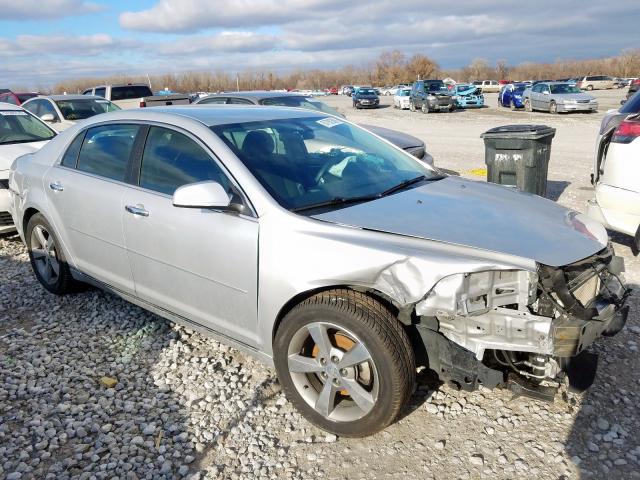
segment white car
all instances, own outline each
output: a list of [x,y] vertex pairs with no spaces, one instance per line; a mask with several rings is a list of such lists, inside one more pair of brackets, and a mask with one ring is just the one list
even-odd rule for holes
[[393,102],[394,108],[409,109],[410,105],[410,100],[411,88],[403,88],[401,89],[397,89],[394,98]]
[[76,124],[76,122],[102,113],[106,113],[112,111],[120,110],[120,107],[110,101],[98,96],[82,95],[54,95],[50,96],[41,96],[33,98],[25,102],[22,107],[49,124],[58,132],[62,131]]
[[[588,202],[588,214],[612,230],[630,235],[635,238],[632,247],[636,255],[640,250],[640,162],[640,114],[636,113],[628,116],[621,109],[619,113],[615,111],[605,117],[598,141],[592,182],[595,187],[595,197]],[[640,101],[638,96],[635,101]]]
[[15,230],[14,222],[10,213],[10,197],[8,183],[9,170],[12,163],[19,156],[39,150],[45,143],[56,135],[54,131],[41,121],[20,107],[6,103],[0,103],[0,234],[8,233]]

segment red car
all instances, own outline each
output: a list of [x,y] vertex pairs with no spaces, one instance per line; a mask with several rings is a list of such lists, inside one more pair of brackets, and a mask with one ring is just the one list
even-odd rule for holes
[[336,87],[331,87],[326,90],[329,94],[334,95],[338,95],[338,88]]
[[5,91],[4,93],[0,93],[0,102],[10,103],[11,104],[20,106],[23,103],[32,98],[36,97],[41,94],[33,92],[23,93],[17,93],[9,91]]

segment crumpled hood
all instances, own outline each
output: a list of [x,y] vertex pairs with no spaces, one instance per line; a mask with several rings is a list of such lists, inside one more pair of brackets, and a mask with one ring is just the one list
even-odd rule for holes
[[9,170],[12,163],[19,156],[35,152],[47,143],[47,141],[39,141],[41,142],[21,143],[5,145],[0,145],[0,170]]
[[313,216],[320,220],[379,231],[421,238],[518,256],[551,266],[560,266],[572,263],[587,257],[605,248],[608,241],[607,233],[603,226],[583,215],[565,208],[549,200],[510,188],[482,182],[477,182],[454,177],[449,177],[373,201]]
[[479,95],[480,93],[478,88],[474,86],[467,89],[457,91],[455,94],[456,95],[460,96]]

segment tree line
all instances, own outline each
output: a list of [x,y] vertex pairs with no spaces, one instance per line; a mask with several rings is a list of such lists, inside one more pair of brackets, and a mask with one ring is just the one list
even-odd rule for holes
[[399,50],[384,51],[374,62],[361,66],[349,65],[331,70],[312,69],[280,73],[273,71],[246,71],[236,74],[223,71],[189,71],[182,73],[155,75],[135,75],[123,74],[104,77],[69,79],[59,82],[51,88],[52,93],[79,93],[83,90],[94,85],[119,83],[150,83],[154,91],[166,88],[179,92],[212,92],[236,90],[323,89],[335,86],[355,84],[380,86],[411,82],[418,79],[451,77],[458,82],[489,79],[527,80],[550,79],[591,75],[608,75],[622,77],[640,77],[640,49],[628,49],[613,57],[585,60],[560,60],[550,63],[525,62],[515,66],[509,66],[505,60],[499,60],[494,65],[483,59],[475,59],[461,69],[441,69],[437,62],[420,53],[409,57]]

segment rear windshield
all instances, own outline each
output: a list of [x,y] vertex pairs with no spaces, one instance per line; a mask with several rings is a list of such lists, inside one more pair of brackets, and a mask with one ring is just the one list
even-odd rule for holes
[[38,96],[38,94],[36,93],[18,93],[20,94],[16,94],[16,95],[21,103],[23,103],[32,98],[34,98]]
[[624,104],[620,109],[620,113],[629,114],[640,113],[640,90],[633,95]]
[[152,96],[153,94],[151,90],[148,86],[135,86],[130,86],[112,87],[111,94],[111,100],[115,101],[120,100],[139,99],[137,98]]
[[45,124],[34,116],[24,111],[17,111],[0,111],[0,145],[34,142],[48,140],[54,137],[57,134]]
[[106,113],[111,111],[120,110],[118,106],[105,99],[101,99],[81,98],[83,99],[63,100],[55,101],[64,118],[72,121],[85,119],[102,113]]

